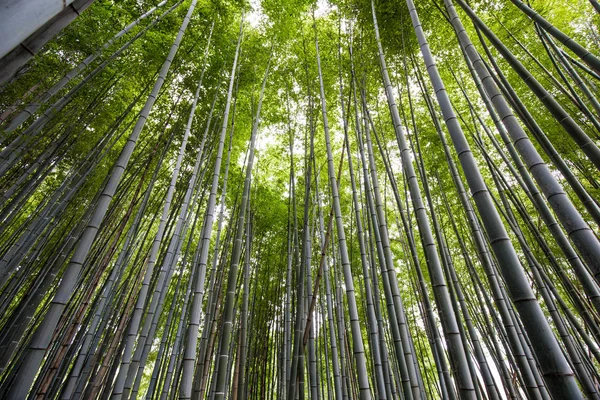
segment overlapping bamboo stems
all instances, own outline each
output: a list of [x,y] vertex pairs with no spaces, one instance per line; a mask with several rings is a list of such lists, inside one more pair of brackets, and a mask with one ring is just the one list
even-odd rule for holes
[[[524,325],[530,338],[543,375],[550,392],[555,395],[581,399],[581,394],[566,360],[545,318],[539,305],[528,284],[522,267],[497,211],[493,204],[473,155],[455,115],[427,44],[415,9],[409,5],[409,9],[425,61],[445,122],[453,141],[477,206],[480,212],[492,247],[499,262],[499,267],[504,277],[513,301],[520,314]],[[407,4],[413,3],[408,0]]]
[[572,51],[595,71],[600,73],[600,60],[576,41],[572,38],[565,34],[544,18],[534,10],[520,0],[512,0],[510,1],[538,25]]
[[[226,300],[224,305],[222,330],[219,342],[220,351],[215,369],[216,371],[216,384],[214,392],[214,398],[219,400],[225,398],[226,388],[226,381],[227,373],[230,369],[228,363],[230,359],[229,354],[229,347],[231,339],[231,333],[234,316],[233,308],[235,304],[236,282],[244,230],[244,221],[249,199],[251,182],[252,166],[253,168],[255,146],[260,120],[260,115],[264,91],[269,73],[270,59],[269,58],[264,77],[254,119],[248,151],[245,177],[243,191],[239,210],[238,223],[230,264],[229,276],[227,282]],[[230,81],[230,91],[233,85]],[[224,136],[224,128],[222,136]]]
[[[543,281],[539,272],[541,268],[540,261],[536,258],[526,240],[520,228],[506,197],[507,185],[506,180],[499,175],[497,169],[493,164],[489,156],[486,156],[486,160],[493,178],[498,189],[498,193],[504,208],[503,214],[505,218],[509,223],[512,230],[516,235],[529,263],[535,283],[540,291],[561,339],[565,347],[571,363],[574,367],[577,377],[581,384],[586,394],[590,398],[598,398],[598,394],[587,371],[586,371],[576,350],[569,334],[566,330],[561,316],[557,312],[554,301],[548,292],[546,285]],[[502,209],[498,204],[498,209]]]
[[[237,92],[239,83],[239,79],[235,79],[234,97],[228,147],[225,164],[225,168],[220,200],[220,207],[217,226],[217,232],[215,240],[213,257],[209,277],[209,285],[207,293],[207,310],[200,343],[196,365],[193,384],[193,396],[202,397],[208,371],[206,364],[207,357],[210,358],[209,352],[207,351],[209,336],[214,340],[214,335],[216,324],[216,314],[219,303],[219,289],[222,281],[217,281],[217,264],[219,260],[223,266],[226,260],[228,246],[227,245],[232,232],[231,229],[228,230],[226,240],[220,258],[219,255],[221,234],[224,220],[224,213],[228,182],[234,130],[237,100]],[[198,247],[196,256],[195,264],[197,264],[201,254]],[[238,63],[235,75],[239,77],[239,71],[242,63]]]
[[[296,262],[295,277],[296,287],[295,300],[296,310],[294,320],[294,332],[291,353],[291,361],[286,397],[289,400],[294,400],[296,396],[303,388],[298,383],[299,379],[298,374],[302,375],[304,370],[303,363],[303,343],[304,325],[303,321],[304,313],[304,301],[305,281],[304,274],[306,269],[305,265],[306,261],[308,249],[306,245],[310,240],[310,219],[309,221],[312,177],[313,173],[314,145],[314,133],[315,127],[312,110],[313,106],[312,97],[312,92],[309,85],[307,85],[308,95],[307,111],[308,117],[307,132],[308,138],[305,137],[305,153],[307,147],[309,150],[309,156],[304,159],[305,163],[304,170],[306,171],[304,177],[304,201],[302,235],[302,246],[300,254],[298,246],[295,247],[299,257],[299,262]],[[305,63],[305,70],[307,83],[311,82],[310,81],[307,63]],[[295,225],[293,230],[296,230],[296,217],[294,216]]]
[[[143,358],[144,350],[148,337],[153,337],[153,321],[161,309],[160,305],[164,286],[168,286],[173,271],[172,267],[173,255],[177,250],[178,244],[191,195],[191,191],[195,186],[195,179],[198,169],[202,151],[198,152],[197,160],[188,189],[187,201],[180,211],[180,217],[177,224],[177,237],[170,240],[169,248],[172,257],[165,257],[160,268],[153,295],[150,290],[150,282],[154,273],[154,267],[156,263],[167,220],[180,171],[184,153],[186,148],[201,86],[201,79],[196,90],[185,132],[180,148],[176,164],[172,174],[171,179],[158,230],[152,244],[152,249],[148,261],[148,265],[142,286],[142,290],[139,295],[133,317],[128,328],[128,334],[122,361],[113,391],[112,397],[119,398],[130,391]],[[202,149],[207,138],[215,102],[217,98],[217,92],[215,96],[209,115],[201,145]],[[140,325],[141,327],[138,343],[133,353],[133,347],[135,343]],[[142,313],[147,306],[148,310],[142,326]]]
[[496,274],[495,268],[484,237],[480,229],[480,223],[468,198],[456,166],[451,156],[450,151],[438,120],[434,111],[433,105],[417,67],[417,76],[424,98],[432,116],[432,120],[440,138],[450,170],[454,185],[458,193],[461,204],[466,213],[472,237],[475,243],[480,261],[488,278],[495,303],[498,308],[511,350],[509,354],[514,355],[521,373],[520,377],[524,380],[529,395],[535,398],[540,395],[538,385],[531,369],[527,362],[525,354],[502,290]]
[[524,123],[528,129],[534,136],[544,151],[569,184],[585,208],[596,224],[600,224],[600,209],[596,203],[588,193],[571,170],[566,162],[556,150],[514,90],[506,78],[497,64],[495,59],[492,55],[481,34],[479,34],[479,39],[496,74],[493,74],[490,66],[484,60],[483,62],[496,84],[504,94],[513,109]]
[[108,182],[105,187],[91,218],[91,222],[84,231],[81,239],[76,248],[54,298],[45,317],[31,339],[28,352],[24,360],[14,384],[9,388],[8,396],[25,397],[44,356],[60,318],[69,298],[72,294],[77,277],[85,259],[94,240],[100,224],[107,210],[117,185],[130,158],[139,136],[145,124],[146,118],[150,111],[159,92],[185,32],[196,3],[194,0],[191,5],[171,49],[153,89],[153,95],[148,98],[144,111],[133,130],[115,166]]
[[[589,268],[596,274],[600,272],[600,266],[596,265],[600,256],[600,243],[591,229],[571,202],[558,181],[553,175],[535,148],[511,111],[507,102],[498,89],[470,40],[451,2],[447,0],[445,4],[451,21],[466,55],[469,59],[488,97],[505,129],[504,133],[508,133],[515,148],[521,156],[529,172],[538,184],[541,191],[557,216],[570,239],[578,249]],[[585,281],[585,273],[577,263],[574,267],[581,278]],[[557,229],[553,229],[553,234],[560,240],[565,238]],[[544,207],[542,200],[538,198],[537,202],[540,209]],[[545,210],[546,219],[551,214]],[[593,289],[587,289],[587,293],[593,293]],[[575,253],[571,250],[571,254]]]
[[[23,277],[28,276],[24,272],[30,270],[31,261],[35,259],[45,246],[50,243],[50,238],[42,232],[51,232],[61,223],[59,217],[69,204],[73,197],[83,185],[86,179],[111,149],[120,135],[115,134],[115,130],[111,129],[104,138],[99,141],[94,149],[82,163],[69,172],[68,177],[54,192],[45,203],[38,205],[35,212],[16,231],[15,235],[20,235],[5,252],[0,263],[2,270],[2,279],[6,279],[7,273],[16,269],[16,265],[21,265],[20,273]],[[8,286],[3,286],[2,290],[3,308],[3,313],[6,317],[7,300],[12,299]],[[6,281],[15,288],[24,284],[20,278],[16,287],[17,279],[13,276]],[[31,305],[27,320],[31,317],[33,312],[39,303],[34,301]],[[4,352],[3,360],[7,361],[6,356],[10,356],[12,349]],[[5,334],[15,334],[19,331],[12,330],[5,330]],[[137,100],[137,98],[124,113],[125,116]],[[51,284],[50,280],[45,280],[46,285]],[[26,324],[21,324],[21,329],[25,329]],[[22,262],[28,256],[26,264]],[[44,279],[43,275],[38,279]],[[120,120],[115,127],[119,125]]]
[[[413,204],[416,213],[419,230],[427,258],[427,263],[433,284],[436,301],[442,315],[442,326],[448,346],[453,369],[457,376],[458,389],[462,396],[474,397],[474,389],[467,363],[465,352],[460,339],[457,322],[451,308],[450,300],[439,258],[425,210],[413,166],[409,156],[403,129],[397,107],[394,100],[390,81],[387,71],[379,36],[376,29],[379,51],[379,56],[387,99],[402,160],[403,167],[406,174]],[[412,19],[414,14],[410,3],[407,2]],[[374,4],[372,1],[372,9],[375,23],[375,11]],[[414,19],[412,24],[418,26]]]
[[575,142],[586,155],[596,168],[600,168],[600,150],[595,144],[554,98],[537,80],[510,51],[475,13],[471,9],[463,0],[457,0],[457,2],[465,11],[469,17],[502,55],[528,86],[533,93],[537,96],[551,114],[572,138]]
[[[153,21],[124,44],[109,57],[88,74],[76,85],[44,111],[38,118],[9,143],[6,146],[0,153],[0,173],[3,173],[13,166],[20,156],[25,152],[30,141],[39,135],[48,122],[52,120],[56,115],[64,109],[78,92],[97,75],[102,72],[108,64],[122,53],[138,39],[175,9],[180,4],[176,4],[159,17]],[[6,138],[2,138],[2,142],[5,142]]]
[[[412,97],[408,90],[409,109],[411,116],[412,125],[414,134],[409,137],[412,151],[418,162],[419,177],[423,186],[430,211],[438,246],[442,251],[442,263],[446,280],[452,283],[449,288],[453,305],[454,312],[458,317],[462,311],[473,348],[473,352],[480,367],[480,372],[482,376],[488,397],[492,399],[497,399],[499,395],[498,391],[490,370],[482,347],[479,340],[478,335],[473,326],[469,312],[466,306],[464,296],[461,289],[457,284],[456,273],[441,229],[432,199],[429,182],[423,161],[422,152],[420,145],[418,129],[414,117]],[[459,328],[461,332],[464,348],[468,350],[464,329],[459,319]],[[474,379],[478,379],[470,358],[469,354],[467,353],[471,374]],[[422,283],[423,278],[419,268],[417,267],[419,279]],[[408,80],[408,71],[405,60],[405,73]],[[422,285],[422,290],[426,299],[426,288]],[[407,230],[410,236],[410,229]],[[482,395],[478,393],[478,398]],[[460,309],[457,307],[460,303]]]
[[191,398],[193,386],[194,367],[196,363],[196,355],[198,335],[198,329],[202,311],[201,308],[204,289],[209,250],[210,239],[212,234],[215,205],[221,167],[223,150],[229,117],[229,112],[237,68],[238,57],[242,39],[244,17],[242,12],[240,23],[240,27],[227,95],[224,114],[215,163],[211,189],[205,215],[204,225],[202,230],[200,255],[195,267],[197,278],[194,288],[192,305],[190,317],[187,327],[187,339],[183,364],[180,393],[180,398]]
[[344,228],[341,211],[336,177],[331,147],[326,105],[320,57],[316,23],[314,23],[315,35],[315,41],[320,88],[321,106],[328,162],[328,171],[331,194],[336,223],[336,229],[346,292],[352,335],[352,348],[356,365],[359,390],[358,396],[363,400],[370,399],[371,395],[370,387],[367,374],[366,361],[361,329],[359,324],[352,273],[350,267]]
[[565,73],[562,69],[564,69],[589,102],[596,113],[600,114],[600,104],[594,95],[576,71],[557,46],[549,35],[536,24],[535,29],[555,69],[567,87],[575,103],[584,114],[596,130],[596,138],[598,138],[598,132],[600,132],[600,123],[598,119],[575,90]]
[[[163,0],[133,21],[118,32],[98,49],[79,63],[49,89],[41,95],[35,99],[35,102],[29,104],[18,114],[11,119],[9,124],[4,128],[5,132],[11,132],[16,129],[25,122],[42,106],[82,72],[92,63],[107,49],[120,38],[137,26],[141,21],[150,16],[159,8],[165,5],[167,1]],[[177,5],[181,4],[180,0]]]

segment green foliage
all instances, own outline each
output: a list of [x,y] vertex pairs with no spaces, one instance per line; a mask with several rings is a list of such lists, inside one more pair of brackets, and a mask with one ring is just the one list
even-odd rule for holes
[[[168,145],[143,223],[150,235],[137,234],[139,258],[151,245],[196,85],[203,69],[204,51],[210,28],[214,24],[202,88],[175,200],[181,202],[204,131],[209,134],[203,180],[198,189],[199,208],[192,213],[202,217],[207,201],[203,191],[210,187],[216,144],[222,122],[225,92],[233,60],[241,14],[245,15],[242,50],[236,82],[234,114],[228,122],[233,138],[226,208],[225,230],[233,229],[243,187],[244,163],[262,80],[269,61],[271,66],[262,108],[250,203],[253,216],[253,284],[255,313],[250,321],[258,335],[271,335],[270,320],[283,317],[284,282],[291,201],[296,203],[298,230],[302,228],[303,197],[308,159],[310,132],[314,129],[315,163],[324,216],[328,215],[331,204],[325,161],[325,147],[314,40],[318,36],[336,169],[343,151],[343,125],[340,101],[340,78],[348,121],[350,148],[359,185],[362,179],[351,90],[363,91],[378,134],[389,157],[413,233],[425,278],[429,282],[425,255],[401,165],[398,147],[382,85],[369,0],[337,0],[325,5],[306,0],[264,0],[260,2],[201,0],[118,190],[118,201],[114,201],[99,236],[106,237],[122,217],[128,229],[133,221],[125,216],[132,202],[137,210],[140,194],[134,192],[137,183],[149,184],[149,176]],[[87,157],[107,137],[116,139],[65,209],[54,232],[68,232],[78,225],[106,181],[176,35],[190,2],[186,0],[93,78],[43,130],[12,172],[0,178],[1,187],[6,190],[54,143],[70,132],[52,159],[52,164],[19,205],[18,215],[6,230],[1,245],[6,247],[70,175],[84,164]],[[375,1],[381,37],[406,132],[414,146],[418,137],[421,152],[412,156],[423,161],[436,211],[440,222],[461,284],[473,290],[467,265],[445,208],[446,201],[464,236],[468,236],[467,220],[454,188],[441,143],[419,83],[417,71],[425,75],[425,91],[433,95],[404,1]],[[14,80],[0,90],[0,108],[6,121],[49,89],[54,83],[128,24],[157,3],[153,0],[98,0],[46,47]],[[506,177],[510,174],[476,117],[476,112],[499,141],[462,56],[456,37],[438,1],[417,3],[419,15],[443,80],[492,195],[499,195],[477,140]],[[599,135],[584,115],[554,83],[560,79],[530,20],[508,0],[471,2],[478,15],[552,93],[597,144]],[[411,317],[409,324],[421,360],[421,373],[438,380],[426,334],[413,264],[380,153],[375,155],[403,302]],[[598,172],[507,63],[492,49],[508,79],[547,136],[593,198],[600,198]],[[597,54],[599,18],[584,1],[537,1],[530,5],[553,24]],[[346,159],[340,179],[341,205],[355,280],[360,281],[362,273]],[[102,56],[49,102],[53,103],[175,1],[171,0],[156,13],[103,52]],[[538,213],[521,188],[509,177],[511,188],[531,216]],[[317,274],[321,234],[317,228],[312,237],[313,260],[310,271]],[[480,54],[486,54],[468,17],[459,10],[468,33]],[[550,234],[543,229],[541,233],[563,267],[569,266]],[[294,138],[295,198],[290,191],[290,134]],[[55,237],[42,249],[40,259],[50,258],[63,241]],[[184,299],[171,283],[166,302],[179,308]],[[201,223],[185,237],[190,249],[198,246]],[[15,294],[6,311],[13,311],[27,294],[24,288]],[[153,349],[142,385],[147,387],[156,355]],[[15,132],[1,134],[3,145],[19,137],[26,126]],[[476,268],[481,269],[473,242],[465,241]],[[32,287],[42,268],[37,265],[23,287]],[[357,294],[360,315],[367,314],[362,288]],[[170,330],[162,314],[157,341]],[[548,262],[547,254],[535,244],[532,252],[543,262]],[[557,172],[581,213],[586,211]],[[309,204],[311,224],[317,219],[317,205]],[[210,127],[206,127],[214,95],[217,99]],[[350,72],[350,49],[352,45],[356,84]],[[526,239],[534,243],[536,232],[523,228]],[[587,77],[594,94],[598,96],[597,83]],[[313,175],[310,179],[313,200],[317,182]],[[114,262],[116,252],[108,256],[105,266]],[[268,336],[266,347],[280,339]],[[190,266],[177,272],[189,277]],[[435,104],[433,119],[442,117]],[[251,363],[249,372],[264,367]],[[97,242],[92,250],[104,255]],[[535,142],[540,153],[549,162],[541,146]],[[368,226],[367,213],[363,210],[364,226]],[[142,267],[133,265],[136,275]],[[369,337],[365,323],[363,337]]]

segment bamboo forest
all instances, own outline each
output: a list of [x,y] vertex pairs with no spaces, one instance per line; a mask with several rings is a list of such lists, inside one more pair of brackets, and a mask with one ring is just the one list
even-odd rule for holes
[[286,400],[399,399],[539,400],[600,399],[600,2],[589,0],[0,0],[0,399],[205,400],[282,399]]

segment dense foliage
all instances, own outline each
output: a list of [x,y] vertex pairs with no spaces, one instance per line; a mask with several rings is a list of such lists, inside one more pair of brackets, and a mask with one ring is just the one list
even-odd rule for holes
[[570,0],[425,1],[318,0],[244,1],[196,0],[97,0],[0,87],[0,396],[7,398],[324,398],[470,398],[599,398],[600,366],[600,102],[600,7],[596,1]]

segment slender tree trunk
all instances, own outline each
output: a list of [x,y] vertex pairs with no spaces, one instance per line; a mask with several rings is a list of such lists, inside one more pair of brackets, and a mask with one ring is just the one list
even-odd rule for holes
[[5,83],[16,74],[21,67],[29,60],[49,41],[92,4],[94,0],[66,0],[61,3],[57,0],[48,3],[44,3],[38,0],[29,2],[15,2],[3,8],[3,16],[0,20],[0,36],[6,38],[0,49],[0,84]]

